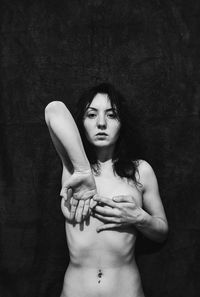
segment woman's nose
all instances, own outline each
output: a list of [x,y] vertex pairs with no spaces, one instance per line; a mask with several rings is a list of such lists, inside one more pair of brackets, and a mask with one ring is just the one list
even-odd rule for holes
[[101,129],[105,129],[107,125],[106,121],[105,116],[99,116],[97,120],[97,127]]

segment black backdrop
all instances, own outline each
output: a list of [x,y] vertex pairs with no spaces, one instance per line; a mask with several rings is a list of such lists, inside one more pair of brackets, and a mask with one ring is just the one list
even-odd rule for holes
[[147,297],[197,297],[199,292],[200,258],[197,253],[200,245],[199,186],[199,130],[200,122],[199,117],[200,75],[199,71],[200,59],[199,51],[200,5],[198,0],[183,1],[175,0],[162,1],[156,0],[141,1],[123,0],[68,0],[55,1],[49,0],[20,1],[4,0],[1,7],[1,87],[0,130],[1,136],[0,153],[0,297],[59,297],[65,270],[69,261],[64,229],[64,220],[61,214],[59,196],[61,172],[61,164],[51,142],[44,120],[44,108],[51,100],[63,100],[73,113],[76,101],[84,88],[103,81],[109,81],[119,88],[130,103],[133,110],[137,109],[141,124],[141,132],[144,138],[146,159],[152,164],[158,178],[160,190],[170,227],[169,239],[163,247],[158,247],[140,237],[137,248],[137,258],[145,291]]

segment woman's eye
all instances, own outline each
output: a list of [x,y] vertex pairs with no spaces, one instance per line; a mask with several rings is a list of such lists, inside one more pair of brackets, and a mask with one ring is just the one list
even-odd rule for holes
[[112,119],[116,118],[116,115],[114,113],[110,113],[106,115],[108,116],[108,117]]
[[91,113],[86,116],[89,118],[93,118],[97,115],[95,113]]

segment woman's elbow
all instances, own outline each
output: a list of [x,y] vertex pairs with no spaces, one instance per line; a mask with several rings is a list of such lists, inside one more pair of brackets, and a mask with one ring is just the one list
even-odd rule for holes
[[57,115],[63,113],[66,108],[65,104],[61,101],[53,101],[49,103],[48,104],[45,108],[44,112],[45,118],[46,123],[48,124],[50,120],[51,117],[55,115]]
[[166,221],[165,223],[162,227],[162,230],[160,230],[158,238],[158,240],[156,240],[160,243],[163,243],[167,240],[169,231],[168,223]]
[[61,101],[51,101],[50,104],[49,102],[45,108],[45,114],[52,113],[52,112],[56,112],[63,109],[64,108],[66,108],[65,104]]

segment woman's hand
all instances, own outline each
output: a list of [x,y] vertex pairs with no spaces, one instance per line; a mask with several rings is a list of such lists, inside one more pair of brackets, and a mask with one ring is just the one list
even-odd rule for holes
[[67,201],[62,195],[61,204],[61,209],[64,216],[68,222],[71,222],[72,221],[70,217],[70,208],[71,208],[70,204],[70,200],[72,197],[72,191],[70,188],[68,191],[67,197],[68,195]]
[[[63,184],[60,194],[65,201],[68,201],[67,205],[70,210],[69,220],[72,221],[75,219],[76,220],[74,221],[79,223],[87,217],[90,213],[90,208],[94,207],[96,205],[96,201],[92,203],[91,199],[96,193],[96,186],[94,178],[92,173],[89,169],[88,171],[74,171],[74,172],[69,179],[65,182]],[[72,191],[72,195],[70,194],[69,196],[69,189],[73,190]],[[69,204],[70,202],[70,206],[69,208]]]
[[127,225],[136,225],[141,223],[142,217],[144,210],[138,206],[133,196],[127,195],[114,196],[112,199],[105,197],[100,196],[96,194],[93,199],[98,203],[93,210],[92,213],[93,216],[104,222],[104,224],[97,228],[97,233],[103,230],[115,228]]

